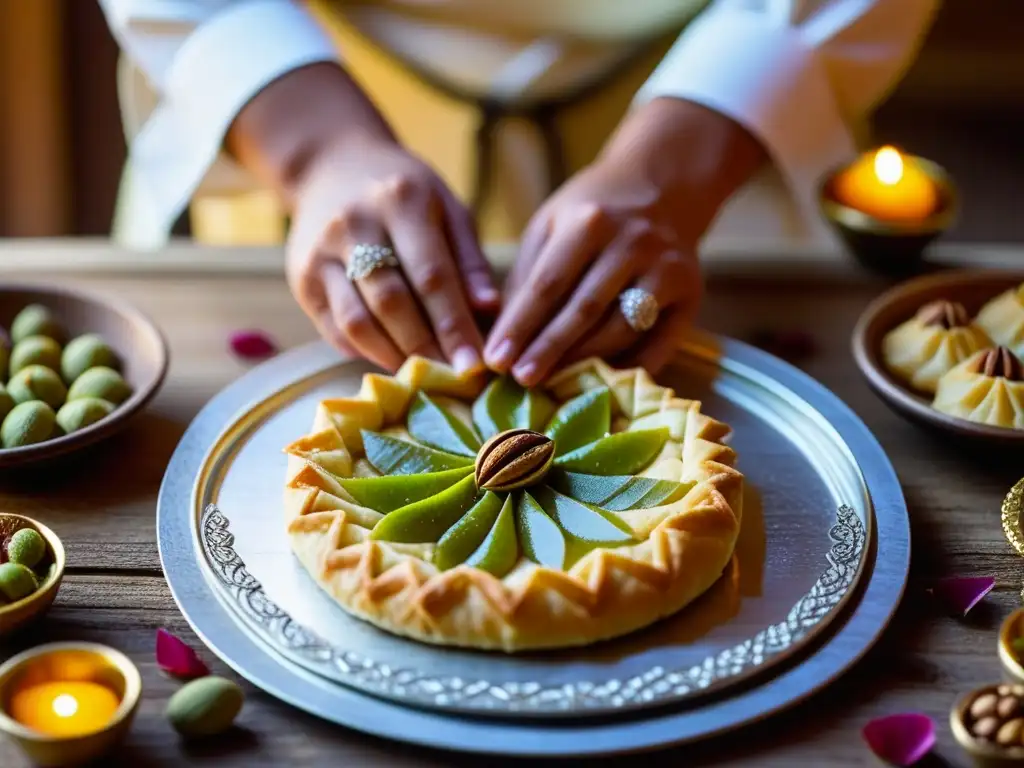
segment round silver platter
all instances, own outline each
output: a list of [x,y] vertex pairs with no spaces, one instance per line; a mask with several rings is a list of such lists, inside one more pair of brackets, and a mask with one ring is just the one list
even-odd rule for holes
[[886,625],[902,594],[909,563],[909,522],[895,471],[866,427],[826,389],[792,367],[739,342],[704,337],[688,343],[658,381],[702,402],[704,411],[734,427],[731,441],[747,483],[742,532],[733,562],[718,583],[693,606],[647,630],[588,648],[529,655],[488,654],[426,645],[385,633],[344,613],[319,588],[289,553],[281,508],[286,460],[281,448],[309,430],[318,400],[356,393],[366,364],[340,360],[324,343],[299,348],[258,367],[213,399],[188,429],[169,466],[160,495],[157,525],[162,562],[175,599],[198,634],[223,660],[256,685],[305,710],[362,731],[436,747],[503,754],[576,756],[648,749],[706,737],[778,711],[826,685],[863,655]]

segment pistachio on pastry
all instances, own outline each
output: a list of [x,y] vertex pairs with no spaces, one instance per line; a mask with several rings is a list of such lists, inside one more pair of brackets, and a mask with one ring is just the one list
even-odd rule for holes
[[555,442],[545,435],[528,429],[516,429],[503,432],[490,439],[479,451],[475,465],[475,475],[478,488],[495,491],[509,491],[539,482],[551,467],[555,453]]

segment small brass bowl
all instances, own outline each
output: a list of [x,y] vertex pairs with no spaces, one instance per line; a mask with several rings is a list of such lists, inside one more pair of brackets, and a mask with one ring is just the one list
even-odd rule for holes
[[61,541],[51,529],[35,520],[16,514],[0,513],[0,542],[16,531],[23,528],[33,528],[41,534],[47,545],[47,554],[43,562],[49,559],[48,574],[36,591],[16,602],[0,605],[0,637],[10,634],[42,616],[48,611],[54,600],[60,587],[65,568],[65,552]]
[[968,729],[967,723],[969,706],[980,692],[997,687],[994,683],[974,690],[961,697],[952,708],[950,714],[950,727],[954,737],[963,749],[972,757],[974,764],[983,768],[997,768],[1007,766],[1024,766],[1024,746],[1010,747],[1001,747],[991,742],[975,738]]
[[1005,619],[1001,626],[998,639],[998,653],[1005,678],[1012,682],[1024,684],[1024,668],[1013,649],[1013,639],[1024,636],[1024,608],[1016,610]]
[[932,214],[922,220],[903,222],[880,219],[843,203],[836,196],[837,180],[851,165],[845,165],[826,174],[819,187],[818,201],[821,212],[843,241],[853,256],[865,267],[874,273],[890,277],[907,277],[923,271],[926,266],[923,257],[926,247],[953,224],[957,217],[959,208],[958,195],[954,182],[942,167],[931,161],[912,156],[908,158],[916,163],[935,184],[938,195],[936,207]]
[[[38,646],[15,656],[0,666],[0,730],[13,741],[38,765],[55,767],[81,765],[106,754],[122,739],[129,729],[141,697],[141,677],[135,665],[123,653],[99,644],[64,642]],[[8,715],[11,697],[18,686],[30,681],[35,684],[51,681],[87,681],[99,683],[111,689],[120,698],[120,704],[110,722],[101,730],[86,735],[63,737],[42,734],[19,723]]]

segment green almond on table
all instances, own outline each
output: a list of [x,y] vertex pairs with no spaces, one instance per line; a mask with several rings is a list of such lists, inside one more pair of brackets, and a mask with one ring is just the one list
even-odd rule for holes
[[503,508],[503,498],[489,491],[484,494],[464,516],[448,529],[437,543],[433,557],[434,564],[441,570],[446,570],[464,562],[478,549],[487,537]]
[[472,465],[473,461],[467,457],[436,450],[387,435],[363,429],[361,433],[366,458],[372,466],[382,474],[407,475],[438,472]]
[[502,577],[514,567],[519,557],[512,497],[507,495],[498,515],[486,537],[477,549],[466,560],[467,565],[486,571],[498,578]]
[[[390,512],[375,525],[370,534],[370,539],[404,543],[435,543],[472,507],[478,496],[478,491],[474,477],[470,475],[443,491]],[[411,478],[418,476],[405,476]]]
[[557,569],[563,569],[566,556],[566,542],[562,531],[530,493],[524,492],[515,496],[515,515],[516,531],[525,556],[539,565]]
[[556,470],[548,474],[547,483],[556,490],[580,502],[593,505],[609,511],[623,511],[637,509],[645,509],[674,502],[683,497],[694,484],[625,475],[598,475]]
[[599,475],[627,475],[637,472],[649,464],[659,453],[669,437],[669,431],[666,427],[659,429],[622,432],[609,435],[558,457],[554,465],[563,470]]
[[556,456],[561,456],[587,444],[597,441],[609,432],[611,419],[611,399],[609,390],[604,387],[589,390],[567,402],[559,408],[550,421],[546,433],[556,443]]
[[217,735],[231,727],[241,710],[244,702],[244,693],[238,685],[231,681],[221,677],[209,675],[189,682],[177,690],[168,701],[165,713],[172,726],[182,735],[188,737],[201,737]]
[[441,493],[468,476],[472,478],[473,466],[467,466],[445,471],[425,474],[405,475],[387,475],[372,477],[338,478],[339,485],[359,504],[379,512],[388,513],[413,503]]
[[410,435],[419,441],[438,450],[464,456],[474,457],[481,444],[479,436],[467,425],[428,395],[420,391],[416,396],[409,410],[407,425]]

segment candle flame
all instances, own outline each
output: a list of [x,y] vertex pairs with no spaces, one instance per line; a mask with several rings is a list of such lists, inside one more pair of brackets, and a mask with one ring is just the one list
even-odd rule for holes
[[903,176],[903,161],[898,151],[892,147],[887,146],[878,150],[875,157],[874,165],[875,173],[880,182],[887,185],[893,185],[899,182]]
[[62,694],[54,698],[52,705],[53,711],[60,717],[71,717],[78,711],[78,702],[74,697],[68,694]]

